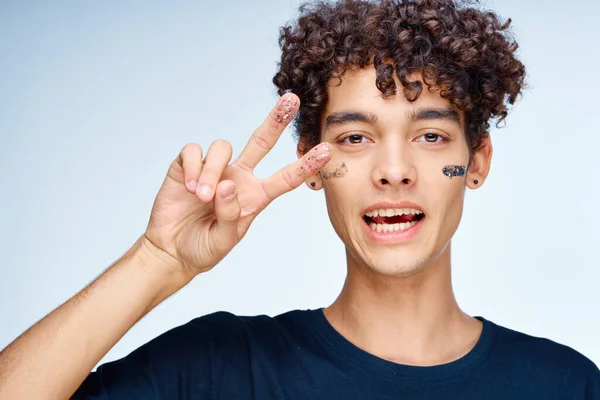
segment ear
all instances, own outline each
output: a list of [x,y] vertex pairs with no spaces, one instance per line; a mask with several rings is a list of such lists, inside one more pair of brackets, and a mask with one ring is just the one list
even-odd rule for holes
[[467,186],[471,189],[476,189],[482,185],[488,175],[490,169],[493,149],[489,133],[486,133],[481,145],[477,151],[472,156],[468,171],[466,176],[467,182]]
[[[319,172],[318,172],[313,175],[309,177],[305,180],[305,183],[310,189],[315,190],[320,190],[323,186],[323,182],[321,176]],[[298,159],[302,157],[305,153],[303,150],[304,146],[299,141],[296,152]]]

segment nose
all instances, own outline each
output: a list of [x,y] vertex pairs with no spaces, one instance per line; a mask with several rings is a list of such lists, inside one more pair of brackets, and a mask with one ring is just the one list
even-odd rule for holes
[[378,154],[375,155],[375,166],[372,177],[373,181],[376,186],[381,188],[398,187],[409,188],[413,186],[416,180],[417,173],[410,154],[406,147],[392,146],[383,146]]

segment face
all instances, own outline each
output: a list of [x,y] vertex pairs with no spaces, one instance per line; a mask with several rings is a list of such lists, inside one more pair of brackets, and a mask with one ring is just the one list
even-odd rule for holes
[[328,102],[322,116],[321,140],[329,142],[333,148],[333,158],[316,179],[324,189],[329,216],[335,230],[346,246],[349,263],[383,275],[396,276],[409,276],[422,270],[449,250],[449,243],[459,224],[462,213],[466,179],[483,181],[489,165],[491,145],[488,141],[484,157],[476,153],[470,171],[463,175],[461,168],[466,170],[470,156],[464,133],[464,114],[435,92],[431,92],[425,87],[417,101],[410,103],[401,94],[385,99],[375,85],[376,74],[373,68],[350,71],[343,76],[341,86],[328,86]]

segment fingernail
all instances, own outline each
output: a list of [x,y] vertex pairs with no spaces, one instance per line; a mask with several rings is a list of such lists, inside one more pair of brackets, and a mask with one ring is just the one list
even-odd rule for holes
[[236,192],[236,187],[234,186],[230,186],[224,191],[220,194],[221,199],[225,200],[229,200],[233,198],[235,196]]
[[212,196],[212,189],[209,185],[205,184],[202,184],[198,189],[198,194],[208,197]]
[[190,180],[192,181],[188,181],[187,185],[190,190],[195,191],[197,188],[197,184],[199,183],[195,180]]
[[304,171],[310,175],[321,169],[328,163],[331,158],[333,150],[328,142],[322,142],[309,151],[305,157],[301,170]]
[[289,122],[294,118],[298,110],[298,102],[296,97],[289,93],[285,93],[279,100],[275,109],[272,114],[272,115],[276,122],[280,124]]

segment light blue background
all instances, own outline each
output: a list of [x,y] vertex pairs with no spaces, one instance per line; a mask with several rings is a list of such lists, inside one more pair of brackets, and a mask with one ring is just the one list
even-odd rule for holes
[[[0,348],[81,289],[121,256],[145,230],[152,203],[169,165],[186,143],[196,142],[206,147],[217,138],[228,139],[237,153],[277,99],[271,80],[278,60],[278,27],[294,17],[298,1],[263,1],[191,2],[127,1],[0,2]],[[507,128],[492,131],[495,150],[490,177],[479,191],[469,192],[462,224],[453,243],[454,286],[458,300],[467,313],[484,316],[499,324],[570,345],[600,364],[600,279],[599,152],[598,106],[600,61],[597,22],[600,4],[592,1],[499,1],[489,1],[486,6],[513,18],[513,26],[528,73],[529,89],[508,119]],[[343,248],[328,221],[322,193],[316,194],[303,187],[276,201],[258,218],[242,243],[214,271],[199,277],[144,318],[101,361],[118,359],[166,330],[217,309],[242,314],[275,314],[297,308],[314,308],[329,305],[340,290],[346,272]],[[294,144],[289,131],[256,171],[263,178],[295,159]]]

